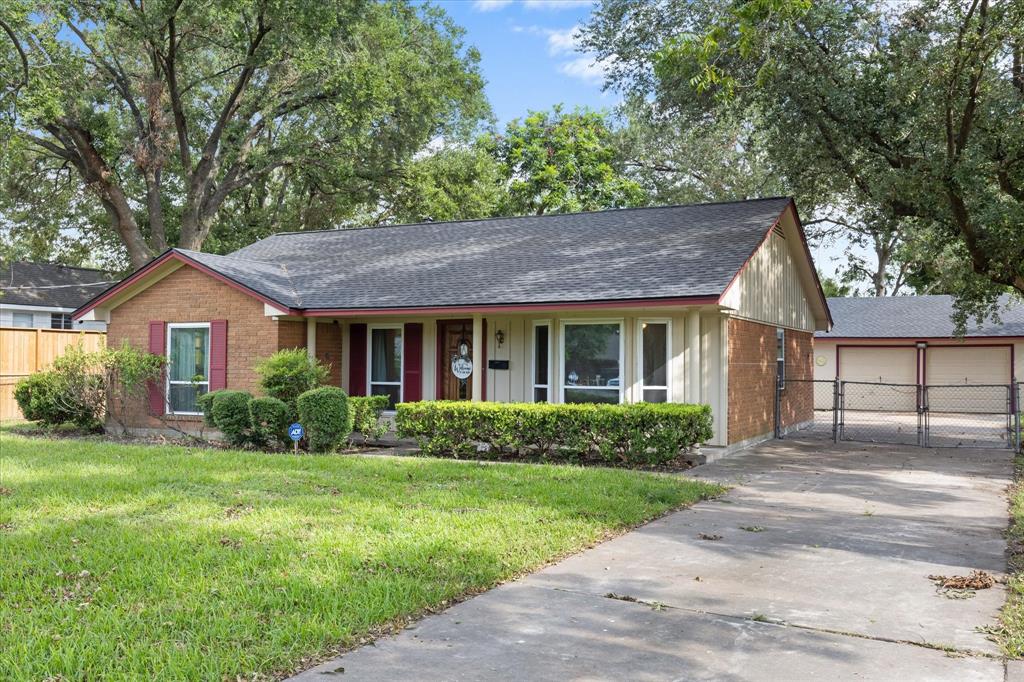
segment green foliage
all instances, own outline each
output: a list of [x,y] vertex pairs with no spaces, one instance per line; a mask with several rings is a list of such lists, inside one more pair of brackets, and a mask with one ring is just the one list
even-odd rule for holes
[[[46,247],[28,228],[43,225],[45,235],[60,235],[60,227],[75,226],[74,235],[63,234],[79,255],[102,243],[106,257],[118,266],[139,266],[169,245],[228,250],[276,231],[341,223],[362,205],[374,206],[415,154],[434,138],[463,139],[488,113],[476,50],[463,44],[463,32],[440,8],[404,0],[280,3],[251,0],[147,4],[144,13],[130,3],[75,0],[56,4],[6,0],[1,13],[13,37],[0,30],[0,167],[0,206],[8,220],[17,219],[12,233],[39,248]],[[21,53],[28,59],[28,82],[22,85]],[[65,247],[58,242],[47,256]]]
[[123,426],[123,416],[144,392],[148,382],[160,377],[164,358],[134,349],[126,344],[120,348],[86,352],[79,344],[70,346],[54,362],[50,370],[36,374],[20,383],[14,395],[27,419],[53,426],[70,422],[83,429],[99,430],[108,415]]
[[567,114],[557,106],[548,112],[532,112],[522,120],[516,119],[507,125],[504,135],[495,136],[488,142],[491,152],[501,165],[508,184],[507,196],[499,211],[505,215],[563,213],[642,205],[648,200],[641,187],[623,174],[618,162],[612,131],[604,116],[597,112],[579,109]]
[[51,370],[33,374],[19,381],[15,386],[14,396],[24,417],[31,421],[38,421],[45,425],[54,426],[66,423],[85,424],[86,428],[95,426],[91,412],[84,406],[69,400],[71,396],[66,379],[60,373]]
[[353,423],[347,396],[342,389],[330,385],[304,392],[297,399],[299,420],[305,429],[310,451],[315,452],[329,452],[344,445],[352,431]]
[[571,461],[596,460],[610,464],[630,466],[661,464],[676,459],[682,450],[710,439],[713,435],[711,409],[706,405],[640,403],[623,405],[477,403],[451,401],[425,401],[398,404],[395,423],[400,436],[415,439],[425,455],[447,457],[539,456],[550,460]]
[[[674,3],[639,0],[604,0],[583,32],[582,46],[610,65],[609,86],[624,92],[627,103],[646,103],[657,119],[679,130],[736,117],[751,132],[749,153],[763,157],[790,194],[794,194],[817,239],[838,239],[851,245],[844,274],[868,281],[879,296],[902,288],[924,269],[929,289],[956,293],[961,327],[969,315],[996,313],[1002,293],[1024,293],[1024,64],[1019,49],[1024,42],[1024,3],[987,3],[890,3],[877,0],[841,1],[767,0],[737,3],[726,0]],[[683,179],[692,168],[683,165],[674,176]],[[856,254],[867,250],[871,260]]]
[[257,364],[255,368],[259,378],[259,388],[268,396],[277,398],[288,404],[293,414],[296,413],[296,402],[299,395],[322,385],[329,376],[328,368],[315,359],[309,357],[305,349],[285,349],[277,352]]
[[387,431],[387,425],[381,421],[381,415],[388,406],[389,400],[387,396],[349,396],[348,400],[353,420],[353,432],[359,433],[366,440],[376,440],[382,437]]
[[825,297],[849,297],[854,295],[854,291],[850,284],[838,281],[837,279],[830,277],[822,277],[819,272],[820,280]]
[[245,391],[225,390],[215,391],[212,401],[211,415],[216,428],[220,430],[227,442],[236,447],[242,447],[250,443],[251,434],[249,404],[252,399],[251,395]]
[[196,403],[203,415],[204,423],[210,427],[216,428],[216,424],[213,417],[213,404],[215,397],[222,391],[218,390],[201,394],[196,397]]
[[278,447],[284,445],[288,439],[287,430],[292,418],[291,408],[284,402],[274,397],[255,397],[249,403],[249,408],[251,435],[252,443],[258,447]]

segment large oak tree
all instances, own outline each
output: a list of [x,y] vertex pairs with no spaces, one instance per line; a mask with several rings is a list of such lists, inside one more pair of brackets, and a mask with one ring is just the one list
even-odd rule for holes
[[[31,216],[57,204],[83,219],[76,233],[107,243],[112,232],[131,266],[138,267],[170,245],[202,250],[215,230],[214,244],[226,248],[276,229],[335,226],[354,205],[374,200],[378,186],[401,173],[403,165],[434,136],[464,134],[486,114],[476,51],[462,46],[462,33],[441,10],[404,1],[324,0],[71,0],[42,4],[21,0],[3,0],[0,73],[6,80],[0,124],[8,139],[0,149],[5,197],[0,211],[9,225],[32,225]],[[96,207],[105,218],[96,224]]]

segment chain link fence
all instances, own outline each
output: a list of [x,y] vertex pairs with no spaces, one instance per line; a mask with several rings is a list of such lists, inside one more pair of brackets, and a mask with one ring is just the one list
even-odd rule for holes
[[[813,387],[813,420],[799,424],[799,433],[826,436],[837,442],[842,440],[940,447],[1008,448],[1024,452],[1024,417],[1022,413],[1024,390],[1019,382],[1005,385],[926,385],[824,380],[806,380],[788,379],[786,383]],[[780,402],[782,391],[776,390],[776,437],[785,438],[788,430],[781,426]]]

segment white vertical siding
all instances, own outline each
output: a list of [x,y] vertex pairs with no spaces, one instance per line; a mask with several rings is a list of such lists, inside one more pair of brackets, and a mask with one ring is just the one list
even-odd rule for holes
[[814,331],[816,327],[814,312],[808,300],[808,294],[798,271],[792,251],[794,247],[802,249],[802,245],[792,243],[798,236],[784,237],[776,231],[772,233],[753,256],[726,293],[722,303],[735,310],[734,315],[739,318],[806,331]]

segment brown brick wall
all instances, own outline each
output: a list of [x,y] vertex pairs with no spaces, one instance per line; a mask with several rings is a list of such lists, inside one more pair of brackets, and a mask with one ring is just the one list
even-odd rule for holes
[[[207,322],[217,319],[228,319],[227,368],[227,388],[256,392],[257,380],[254,365],[280,348],[305,347],[305,323],[300,321],[277,321],[265,315],[263,302],[188,266],[184,266],[112,310],[107,333],[110,347],[119,346],[123,341],[148,351],[148,325],[150,321],[179,322]],[[144,396],[136,410],[132,410],[129,426],[160,428],[163,424],[160,420],[148,414],[146,400]],[[197,421],[189,417],[173,417],[177,421]]]
[[[729,319],[728,443],[732,444],[773,432],[774,427],[774,398],[776,375],[776,327],[744,320]],[[788,379],[809,379],[813,377],[813,334],[786,329],[786,370]],[[790,383],[784,390],[781,405],[781,422],[785,426],[813,419],[813,384]]]
[[341,365],[342,337],[340,324],[331,322],[327,323],[322,322],[317,324],[316,339],[316,355],[318,360],[330,368],[329,385],[341,387]]

